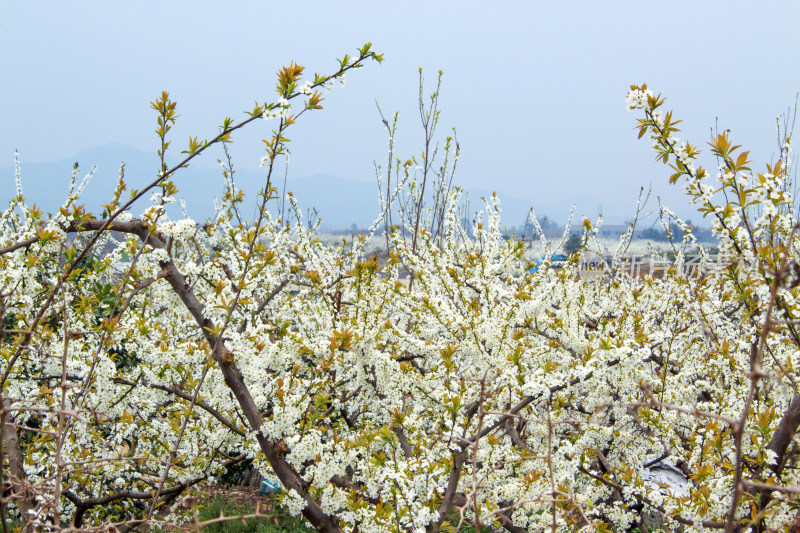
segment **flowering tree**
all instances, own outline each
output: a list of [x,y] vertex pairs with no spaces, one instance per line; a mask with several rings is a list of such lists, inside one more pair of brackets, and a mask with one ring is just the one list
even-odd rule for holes
[[[365,45],[355,58],[343,57],[336,73],[301,83],[302,67],[293,64],[278,72],[278,102],[258,106],[240,124],[226,119],[217,138],[190,141],[185,160],[173,169],[162,163],[176,106],[165,94],[153,103],[159,122],[161,176],[123,203],[124,179],[98,219],[77,204],[80,184],[57,215],[47,217],[26,203],[20,189],[0,221],[0,290],[2,385],[2,475],[10,495],[1,502],[22,517],[24,528],[136,526],[192,485],[247,457],[282,482],[285,507],[323,531],[447,531],[464,522],[496,525],[510,531],[624,530],[640,520],[643,508],[659,513],[668,525],[689,529],[788,528],[796,511],[790,496],[798,492],[793,439],[800,417],[795,378],[799,343],[795,323],[798,273],[794,222],[783,185],[790,155],[756,176],[724,133],[710,144],[722,163],[718,185],[710,186],[707,172],[694,166],[699,150],[675,139],[676,122],[646,86],[632,88],[627,105],[644,113],[638,124],[703,214],[712,217],[726,267],[693,278],[682,274],[683,249],[676,249],[676,266],[661,279],[628,277],[612,264],[595,281],[580,280],[576,255],[563,268],[533,267],[523,243],[503,238],[498,201],[492,197],[469,233],[463,228],[456,189],[426,214],[421,191],[395,214],[401,224],[385,224],[388,258],[382,262],[364,252],[364,237],[327,247],[303,224],[292,225],[270,212],[272,167],[286,149],[285,131],[303,111],[320,107],[319,91],[370,59],[382,59]],[[259,117],[276,119],[276,131],[266,143],[267,178],[255,221],[242,220],[238,208],[243,195],[225,168],[226,191],[218,214],[205,224],[167,218],[165,207],[178,192],[173,176],[191,159]],[[682,472],[683,482],[664,486],[649,474],[657,466]],[[138,218],[131,213],[133,202],[152,190],[151,203]],[[426,126],[423,173],[431,156],[433,115]],[[684,248],[696,246],[689,226],[679,220]],[[586,220],[584,241],[590,249],[598,226]],[[394,191],[387,179],[384,206],[391,211]],[[302,112],[291,114],[292,100],[302,100]]]
[[[249,330],[233,316],[255,297],[235,281],[225,256],[238,250],[246,254],[239,277],[266,271],[290,245],[274,243],[267,253],[264,236],[279,229],[265,207],[275,194],[271,182],[273,166],[286,150],[286,130],[305,111],[321,108],[321,88],[330,89],[370,59],[383,60],[367,43],[355,57],[343,56],[335,73],[302,82],[303,68],[293,63],[278,72],[277,101],[256,106],[241,123],[226,117],[217,136],[204,142],[192,137],[182,162],[170,169],[165,162],[169,131],[176,119],[175,105],[164,92],[151,106],[158,112],[161,170],[156,180],[124,201],[124,166],[116,192],[99,219],[75,203],[86,180],[79,185],[75,168],[72,192],[58,214],[50,218],[25,203],[18,175],[17,194],[2,216],[0,315],[3,320],[2,336],[5,475],[13,491],[12,500],[25,524],[84,525],[96,512],[101,520],[151,517],[155,507],[173,499],[189,486],[245,456],[229,457],[241,439],[261,424],[261,414],[223,338],[234,325],[242,335]],[[267,173],[258,216],[253,223],[242,222],[236,206],[243,200],[226,170],[225,207],[202,229],[190,220],[170,221],[164,209],[178,191],[172,176],[214,144],[230,142],[232,133],[261,118],[278,121],[271,139],[265,139]],[[227,311],[216,312],[196,285],[222,282],[207,276],[218,267],[232,286],[219,288],[222,299],[234,294]],[[135,220],[129,211],[133,203],[152,190],[151,205]],[[289,467],[262,435],[258,439],[268,450],[278,472]],[[253,311],[258,316],[289,280],[281,280]],[[114,269],[130,257],[130,266],[120,273]],[[299,111],[292,112],[292,102],[302,100]],[[209,386],[217,392],[205,399]]]

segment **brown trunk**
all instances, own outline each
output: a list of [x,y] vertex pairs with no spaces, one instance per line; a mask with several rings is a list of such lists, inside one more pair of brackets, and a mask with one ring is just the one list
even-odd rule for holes
[[795,394],[791,402],[767,448],[775,452],[777,456],[774,471],[775,475],[779,477],[785,464],[785,455],[789,445],[792,441],[800,423],[800,394]]
[[[800,394],[795,393],[789,406],[772,438],[766,448],[776,453],[776,463],[772,470],[777,480],[779,480],[786,461],[786,453],[800,424]],[[758,508],[764,510],[771,500],[771,493],[767,490],[762,490]],[[764,527],[763,519],[755,527],[755,531],[762,531]],[[764,477],[763,472],[759,471],[754,477],[760,480]],[[792,527],[800,528],[800,522],[796,518]]]
[[12,499],[17,505],[21,515],[24,521],[29,515],[29,512],[33,507],[31,495],[27,489],[26,477],[24,471],[24,456],[19,444],[17,432],[15,427],[9,420],[8,412],[12,403],[8,400],[3,400],[3,412],[0,421],[2,425],[2,435],[4,451],[8,461],[9,472],[8,476],[13,493]]
[[251,429],[255,432],[259,446],[279,479],[287,490],[295,490],[307,503],[302,513],[318,531],[333,532],[340,532],[337,518],[323,512],[319,505],[307,492],[307,484],[283,457],[282,450],[278,449],[278,443],[270,442],[260,431],[262,417],[235,362],[234,355],[225,348],[223,342],[212,333],[214,325],[203,313],[203,306],[196,297],[175,265],[171,261],[162,265],[164,269],[164,277],[171,285],[195,319],[212,349],[213,357],[218,364],[227,385],[236,399]]

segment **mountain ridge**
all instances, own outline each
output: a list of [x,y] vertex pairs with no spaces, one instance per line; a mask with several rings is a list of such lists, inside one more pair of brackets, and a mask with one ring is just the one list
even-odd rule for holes
[[[109,200],[117,183],[121,163],[125,161],[125,172],[128,191],[141,188],[153,181],[159,169],[159,161],[155,154],[117,143],[83,149],[72,157],[52,162],[20,163],[23,192],[27,198],[48,212],[55,212],[66,197],[74,162],[80,163],[78,183],[94,164],[98,168],[81,198],[89,211],[100,212],[100,205]],[[287,179],[286,190],[292,192],[297,200],[303,217],[314,207],[321,219],[321,228],[325,230],[339,230],[353,227],[364,228],[371,226],[380,212],[378,190],[375,182],[358,181],[326,173],[319,173],[309,176]],[[176,195],[186,200],[187,214],[196,220],[204,220],[214,215],[214,197],[220,198],[225,188],[221,170],[191,164],[176,175],[175,183],[181,191]],[[570,210],[549,208],[498,190],[502,221],[509,226],[523,225],[531,206],[539,216],[546,214],[560,222],[566,222]],[[245,192],[246,200],[243,213],[249,215],[254,212],[257,189],[263,186],[264,174],[241,168],[234,173],[235,184]],[[471,214],[484,207],[479,198],[491,196],[492,191],[467,187]],[[14,184],[15,167],[0,167],[0,184]],[[1,185],[0,200],[5,204],[13,194],[14,186]],[[145,198],[133,206],[132,212],[136,217],[149,205]],[[278,193],[282,197],[283,178],[272,183],[279,188]],[[172,217],[183,217],[178,207],[169,211]],[[177,158],[167,157],[168,164],[177,165]],[[122,198],[129,198],[129,192],[125,192]]]

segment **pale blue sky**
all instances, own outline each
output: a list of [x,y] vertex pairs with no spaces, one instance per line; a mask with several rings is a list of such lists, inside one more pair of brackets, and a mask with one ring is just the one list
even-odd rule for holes
[[[113,142],[155,152],[155,117],[148,104],[163,90],[169,90],[181,115],[173,136],[176,153],[190,136],[211,137],[226,114],[237,118],[256,101],[274,100],[274,72],[292,59],[318,73],[331,71],[337,58],[370,40],[387,60],[350,74],[346,87],[329,93],[324,110],[302,118],[292,132],[290,178],[325,173],[357,180],[374,180],[373,161],[385,162],[386,136],[374,105],[377,98],[385,112],[400,111],[399,152],[408,155],[421,151],[421,132],[416,108],[418,66],[423,66],[431,89],[438,68],[444,69],[442,133],[454,125],[463,150],[457,181],[466,186],[499,190],[551,206],[550,216],[563,222],[569,203],[577,202],[579,213],[594,215],[601,204],[615,223],[632,211],[639,187],[651,184],[666,204],[691,217],[679,189],[667,185],[668,168],[655,163],[649,144],[635,139],[635,115],[625,111],[624,98],[629,84],[645,82],[668,97],[668,103],[685,122],[681,138],[703,145],[717,116],[721,128],[731,128],[735,141],[751,149],[758,168],[776,152],[775,117],[794,103],[799,86],[800,2],[738,1],[629,2],[395,1],[212,2],[206,1],[3,1],[0,11],[0,59],[4,82],[0,87],[0,167],[12,166],[15,147],[24,163],[66,159],[83,149]],[[270,134],[266,122],[240,132],[232,151],[240,167],[256,168],[263,153],[260,140]],[[205,164],[215,164],[215,154]]]

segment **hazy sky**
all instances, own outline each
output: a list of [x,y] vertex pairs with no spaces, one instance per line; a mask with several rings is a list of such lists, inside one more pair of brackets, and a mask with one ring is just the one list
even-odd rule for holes
[[[179,121],[173,132],[175,153],[183,149],[189,136],[212,137],[226,115],[238,118],[257,101],[274,101],[275,71],[292,60],[306,66],[309,72],[331,72],[337,58],[370,40],[387,60],[349,74],[347,86],[328,93],[324,110],[303,117],[291,132],[290,178],[326,173],[358,180],[374,180],[373,161],[384,162],[388,142],[375,105],[376,99],[387,113],[400,110],[399,153],[406,157],[421,150],[422,133],[416,108],[419,65],[424,68],[428,89],[433,89],[437,69],[444,70],[441,134],[455,127],[463,151],[456,180],[465,186],[499,190],[552,206],[551,217],[563,221],[567,203],[578,203],[578,212],[594,215],[600,206],[614,219],[632,211],[639,187],[651,185],[664,202],[686,215],[681,189],[667,186],[668,168],[656,163],[648,143],[635,139],[635,115],[625,109],[624,100],[629,84],[645,82],[668,97],[668,103],[685,122],[680,138],[704,145],[718,116],[720,129],[730,128],[736,142],[750,148],[758,169],[776,153],[775,118],[794,104],[799,85],[800,2],[738,1],[633,2],[514,1],[305,1],[301,2],[187,1],[3,1],[0,10],[0,58],[4,81],[0,88],[0,167],[12,166],[15,147],[23,163],[66,159],[85,148],[119,142],[144,150],[156,151],[155,116],[148,104],[164,89],[178,102]],[[261,123],[240,132],[231,150],[239,167],[257,168],[271,124]],[[715,167],[705,150],[704,165]],[[214,153],[204,164],[216,165]]]

